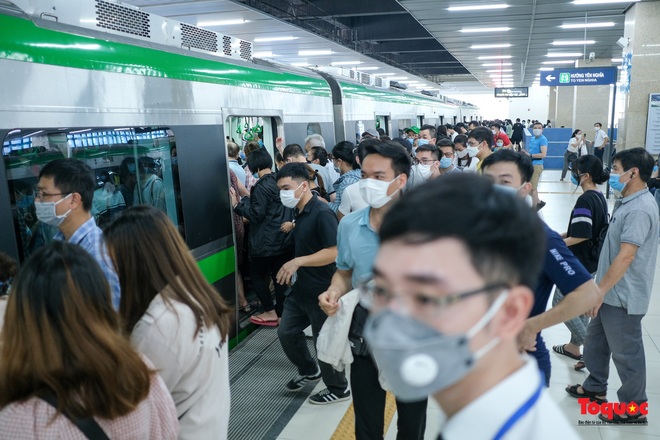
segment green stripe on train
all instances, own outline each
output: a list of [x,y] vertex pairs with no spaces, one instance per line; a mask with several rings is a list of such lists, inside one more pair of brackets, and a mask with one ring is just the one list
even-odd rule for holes
[[201,271],[211,285],[212,284],[225,277],[235,272],[235,257],[234,246],[229,247],[229,248],[198,261],[198,265]]
[[329,86],[324,80],[287,73],[259,70],[248,67],[137,46],[40,28],[28,20],[0,14],[0,58],[29,62],[144,76],[213,83],[241,87],[271,90],[291,93],[330,97],[331,93]]

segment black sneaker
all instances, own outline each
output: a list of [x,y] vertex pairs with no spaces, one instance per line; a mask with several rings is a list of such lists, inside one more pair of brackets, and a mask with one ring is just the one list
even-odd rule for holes
[[318,393],[311,396],[308,399],[311,404],[323,405],[349,400],[351,396],[349,389],[340,394],[336,394],[332,392],[328,389],[324,389]]
[[539,211],[545,206],[546,206],[546,202],[544,201],[539,201],[537,205],[536,206],[536,210]]
[[311,375],[299,375],[291,380],[286,384],[286,388],[291,391],[296,391],[301,389],[307,384],[311,382],[320,380],[321,376],[320,368],[315,374]]

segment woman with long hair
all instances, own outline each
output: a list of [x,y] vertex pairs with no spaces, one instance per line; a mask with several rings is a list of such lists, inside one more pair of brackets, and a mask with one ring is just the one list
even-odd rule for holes
[[178,425],[174,404],[161,378],[132,347],[121,331],[119,320],[111,302],[110,288],[99,265],[87,252],[77,245],[56,241],[37,252],[26,262],[14,282],[9,296],[0,346],[0,435],[4,438],[51,438],[84,439],[85,435],[75,422],[94,424],[110,438],[176,439]]
[[565,152],[564,157],[563,167],[561,176],[560,181],[564,181],[570,164],[571,164],[579,157],[588,154],[584,137],[582,132],[580,129],[576,129],[572,134]]
[[[582,188],[583,194],[579,196],[571,213],[567,230],[563,236],[566,244],[576,257],[591,274],[595,274],[598,264],[598,256],[594,248],[598,246],[598,242],[602,229],[608,224],[608,209],[607,202],[603,194],[598,190],[597,185],[606,182],[609,178],[609,172],[603,169],[602,161],[594,155],[582,155],[573,162],[571,178],[573,184]],[[578,361],[575,367],[576,371],[585,368],[580,349],[585,340],[589,318],[585,316],[580,316],[565,323],[571,333],[570,343],[553,346],[553,351]],[[556,288],[553,300],[553,306],[560,302],[565,295]]]
[[149,206],[138,206],[126,210],[105,231],[109,253],[118,273],[122,293],[119,311],[124,327],[135,347],[154,363],[173,397],[180,424],[179,439],[226,439],[230,406],[227,336],[229,332],[231,310],[219,294],[205,279],[179,233],[165,214]]

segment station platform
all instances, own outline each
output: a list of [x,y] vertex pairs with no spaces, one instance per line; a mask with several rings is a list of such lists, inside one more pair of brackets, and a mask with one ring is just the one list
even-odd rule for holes
[[[232,405],[228,438],[235,440],[354,440],[353,410],[350,401],[320,406],[310,404],[306,399],[310,395],[325,388],[322,382],[311,384],[297,392],[288,392],[285,387],[286,382],[296,374],[295,368],[286,358],[278,341],[276,328],[260,328],[239,344],[229,355]],[[596,416],[581,414],[577,400],[567,395],[563,388],[570,384],[582,383],[588,373],[573,371],[574,361],[551,351],[552,373],[549,391],[581,438],[588,440],[643,440],[660,439],[660,416],[655,415],[655,409],[660,407],[660,263],[657,268],[649,312],[642,321],[647,367],[647,391],[649,402],[649,426],[592,426],[578,425],[578,421],[597,420]],[[561,233],[566,230],[571,209],[582,190],[568,182],[559,182],[560,170],[543,172],[539,189],[541,199],[548,203],[540,213],[550,227]],[[428,406],[426,440],[436,440],[445,417],[437,403],[430,398]],[[564,325],[560,324],[542,332],[548,347],[568,342],[571,335]],[[386,413],[385,440],[396,440],[396,410],[393,397],[389,395]],[[616,390],[621,383],[612,364],[608,394],[608,401],[617,402]],[[612,195],[609,201],[611,213],[614,200]],[[307,344],[314,346],[310,337]]]

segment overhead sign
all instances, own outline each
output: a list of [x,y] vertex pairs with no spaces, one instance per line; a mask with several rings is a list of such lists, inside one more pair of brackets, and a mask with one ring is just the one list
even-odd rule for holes
[[508,88],[495,88],[494,93],[496,98],[522,98],[530,96],[528,92],[528,87],[510,87]]
[[650,93],[647,124],[646,143],[646,150],[652,154],[660,154],[660,93]]
[[617,67],[606,67],[582,68],[557,68],[552,71],[545,71],[541,72],[540,81],[540,86],[578,86],[601,85],[606,85],[615,84],[617,80]]

